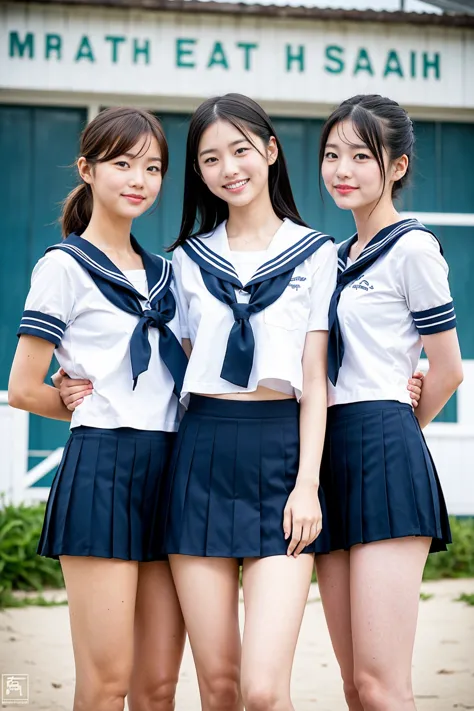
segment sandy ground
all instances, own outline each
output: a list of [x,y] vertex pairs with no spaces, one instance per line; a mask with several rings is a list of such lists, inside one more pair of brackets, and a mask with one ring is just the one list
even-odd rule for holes
[[[474,709],[474,607],[454,600],[462,593],[474,594],[474,580],[459,580],[423,584],[423,592],[433,597],[420,603],[420,615],[413,667],[415,691],[418,711],[448,711],[452,709]],[[30,703],[22,708],[52,711],[71,711],[74,683],[74,667],[70,639],[67,607],[38,608],[9,609],[0,614],[0,673],[5,674],[29,674],[30,686]],[[296,711],[345,711],[338,671],[325,624],[317,587],[313,585],[309,598],[295,662],[293,677],[293,697]],[[190,650],[187,646],[182,668],[177,700],[177,711],[199,711],[200,707],[195,674]]]

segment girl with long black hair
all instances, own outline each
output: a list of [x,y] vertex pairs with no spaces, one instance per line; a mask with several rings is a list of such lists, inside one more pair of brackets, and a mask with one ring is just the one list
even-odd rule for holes
[[[180,400],[188,406],[180,427],[170,474],[170,498],[165,543],[196,663],[203,709],[213,711],[272,709],[291,710],[290,677],[294,653],[309,588],[314,556],[323,520],[324,499],[319,488],[319,469],[326,419],[326,360],[329,299],[335,285],[336,251],[331,238],[307,226],[299,215],[293,198],[282,149],[268,116],[258,104],[243,95],[230,94],[205,101],[192,116],[187,144],[183,217],[180,234],[173,246],[173,264],[182,311],[188,319],[183,325],[184,344],[190,355]],[[238,619],[239,561],[243,561],[245,624],[241,649]]]

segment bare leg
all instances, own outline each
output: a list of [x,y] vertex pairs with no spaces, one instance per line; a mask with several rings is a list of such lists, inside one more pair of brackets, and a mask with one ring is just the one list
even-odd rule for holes
[[170,560],[172,572],[185,621],[196,667],[203,711],[242,711],[239,680],[241,647],[238,614],[238,564],[235,559],[215,558],[208,558],[180,555],[171,555]]
[[351,551],[351,617],[354,654],[354,669],[355,681],[364,711],[415,711],[411,674],[412,658],[419,604],[419,593],[423,570],[429,550],[431,539],[409,537],[355,546]]
[[175,707],[175,694],[185,642],[185,631],[184,622],[168,562],[139,563],[137,598],[136,602],[134,660],[128,702],[130,711],[173,711]]
[[62,556],[60,560],[65,580],[68,597],[72,637],[76,669],[76,685],[73,711],[123,711],[125,697],[128,691],[133,659],[133,631],[138,569],[138,563],[113,559]]
[[274,556],[261,559],[245,559],[243,584],[246,615],[242,651],[242,694],[247,711],[294,711],[290,696],[291,673],[297,641],[308,595],[314,558],[308,554],[302,554],[296,558],[285,556]]
[[350,553],[346,551],[336,551],[326,555],[316,556],[316,567],[319,587],[325,615],[335,654],[340,667],[343,684],[344,692],[349,711],[364,711],[354,681],[354,666],[351,621],[350,592]]

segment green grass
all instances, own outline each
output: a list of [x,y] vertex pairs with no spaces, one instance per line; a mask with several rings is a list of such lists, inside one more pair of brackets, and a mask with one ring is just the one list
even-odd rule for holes
[[420,600],[423,601],[427,601],[434,597],[434,595],[432,594],[425,593],[421,592],[420,595]]
[[474,594],[472,594],[462,593],[457,599],[456,597],[456,601],[464,602],[470,606],[474,606]]

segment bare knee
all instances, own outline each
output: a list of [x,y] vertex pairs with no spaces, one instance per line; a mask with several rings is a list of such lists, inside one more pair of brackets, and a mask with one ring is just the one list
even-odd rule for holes
[[356,681],[356,686],[361,704],[365,711],[388,711],[410,709],[414,708],[413,703],[413,695],[410,680],[401,681],[397,683],[390,682],[376,675],[367,673],[364,673],[357,676]]
[[156,677],[143,682],[136,682],[132,679],[130,690],[128,697],[128,703],[130,711],[174,711],[175,707],[175,696],[177,684],[177,679],[161,679]]
[[208,711],[238,711],[240,708],[240,695],[239,680],[231,675],[217,674],[205,682],[205,697],[203,707]]
[[81,675],[77,675],[74,707],[74,711],[89,711],[93,708],[96,711],[122,711],[129,688],[129,682],[130,676],[129,671],[108,670],[107,672],[95,673],[86,674],[84,679],[81,679]]
[[[245,711],[279,711],[282,706],[282,701],[281,694],[276,690],[274,686],[259,682],[255,683],[251,683],[249,687],[243,692]],[[288,704],[284,708],[288,708]]]

